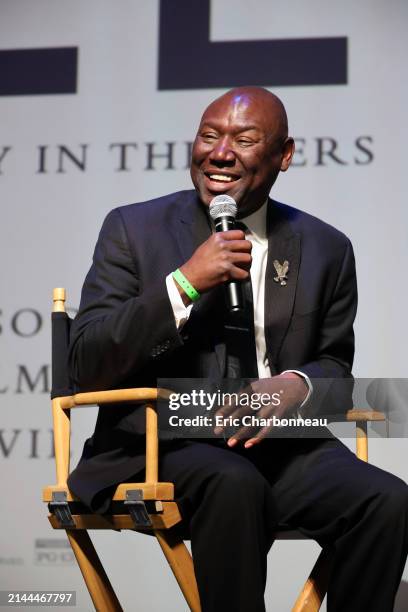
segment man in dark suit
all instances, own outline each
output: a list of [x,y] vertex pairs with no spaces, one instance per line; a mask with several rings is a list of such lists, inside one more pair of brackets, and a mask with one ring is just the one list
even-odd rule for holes
[[[73,326],[70,358],[72,378],[80,390],[157,385],[157,378],[205,378],[216,382],[231,374],[231,359],[238,357],[238,370],[248,354],[252,357],[241,370],[242,377],[256,378],[251,387],[255,393],[280,393],[280,407],[262,407],[262,416],[345,412],[349,408],[340,392],[333,392],[323,379],[350,380],[354,348],[353,324],[357,300],[354,261],[351,244],[343,234],[314,217],[267,198],[279,172],[289,168],[295,144],[288,136],[286,113],[278,97],[261,88],[238,88],[213,101],[203,115],[193,147],[191,175],[196,190],[177,193],[145,203],[117,208],[107,216],[97,243],[93,264],[84,284],[79,314]],[[363,463],[336,439],[269,439],[265,429],[239,430],[227,439],[165,440],[161,446],[160,479],[174,481],[177,500],[192,541],[192,550],[203,611],[262,611],[266,574],[266,558],[277,524],[299,529],[323,545],[334,547],[334,561],[328,596],[330,611],[363,610],[391,611],[406,556],[408,499],[407,486],[394,476]],[[143,468],[143,414],[133,406],[100,411],[94,435],[85,445],[83,457],[68,481],[71,489],[95,510],[105,511],[111,486],[129,479]],[[252,344],[233,356],[229,314],[222,294],[228,281],[249,282],[252,286]],[[207,209],[216,194],[229,194],[238,202],[238,216],[247,227],[214,234]],[[287,260],[289,267],[284,280],[279,275],[279,266]],[[222,413],[229,414],[235,407],[225,407]]]

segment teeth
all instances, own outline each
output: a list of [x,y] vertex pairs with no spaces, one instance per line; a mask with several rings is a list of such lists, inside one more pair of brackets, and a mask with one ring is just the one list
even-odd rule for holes
[[223,182],[230,182],[233,180],[231,176],[221,175],[215,174],[211,174],[210,177],[211,181],[212,180]]

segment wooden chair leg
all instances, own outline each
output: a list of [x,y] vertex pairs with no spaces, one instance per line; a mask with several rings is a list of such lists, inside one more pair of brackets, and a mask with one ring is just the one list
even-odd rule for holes
[[298,597],[294,606],[291,612],[317,612],[320,608],[327,591],[332,558],[331,552],[327,550],[323,549],[320,553],[318,558],[301,592]]
[[356,456],[363,461],[368,462],[368,443],[367,422],[356,422]]
[[99,612],[124,612],[118,600],[94,547],[87,531],[83,530],[66,530],[67,535],[91,597],[95,608]]
[[165,556],[183,593],[189,607],[192,612],[201,612],[201,607],[192,558],[183,540],[167,530],[155,530],[154,532]]

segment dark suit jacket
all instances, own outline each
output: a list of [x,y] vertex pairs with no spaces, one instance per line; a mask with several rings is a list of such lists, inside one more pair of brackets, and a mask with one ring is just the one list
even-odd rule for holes
[[[189,320],[179,334],[165,284],[165,277],[186,261],[198,246],[210,236],[211,228],[206,212],[194,191],[182,191],[152,201],[120,207],[110,212],[104,222],[96,247],[92,266],[84,283],[79,312],[72,328],[70,354],[71,375],[77,390],[156,386],[157,378],[202,378],[221,379],[225,374],[224,311],[223,287],[219,287],[206,294],[194,305]],[[357,294],[353,252],[349,240],[340,232],[316,218],[294,208],[269,200],[267,220],[268,232],[268,259],[265,283],[265,338],[272,375],[287,369],[300,369],[312,379],[338,379],[350,377],[354,349],[353,322],[356,310]],[[86,443],[81,461],[69,478],[69,487],[91,507],[102,510],[101,493],[111,486],[125,480],[143,467],[144,411],[135,406],[100,408],[94,436]],[[338,394],[327,394],[328,385],[316,389],[315,400],[309,409],[312,413],[322,409],[322,397],[325,412],[337,413],[350,408]],[[283,287],[272,279],[276,274],[273,264],[274,259],[290,261],[287,285]]]

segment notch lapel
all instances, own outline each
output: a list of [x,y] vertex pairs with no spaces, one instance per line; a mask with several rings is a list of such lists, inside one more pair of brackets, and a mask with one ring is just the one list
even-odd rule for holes
[[[279,204],[269,199],[268,204],[267,217],[268,255],[265,279],[265,296],[264,319],[265,339],[271,375],[277,373],[277,365],[278,356],[292,316],[296,291],[301,255],[300,235],[293,231],[289,219]],[[277,275],[273,261],[277,259],[281,265],[287,259],[289,266],[287,284],[283,286],[274,280]]]
[[[201,244],[208,239],[213,231],[209,217],[195,192],[192,192],[190,198],[184,204],[177,219],[176,234],[177,240],[182,262],[187,261]],[[224,304],[223,288],[218,287],[207,293],[203,294],[199,301],[194,304],[191,317],[197,316],[206,310],[211,310],[215,313],[222,311]],[[219,372],[211,371],[208,378],[218,378],[224,376],[226,357],[226,348],[225,343],[217,342],[214,346]]]
[[212,231],[210,221],[203,206],[200,202],[195,192],[190,192],[189,197],[184,201],[177,219],[176,232],[176,236],[183,263],[188,260],[196,249],[201,244],[210,236]]

